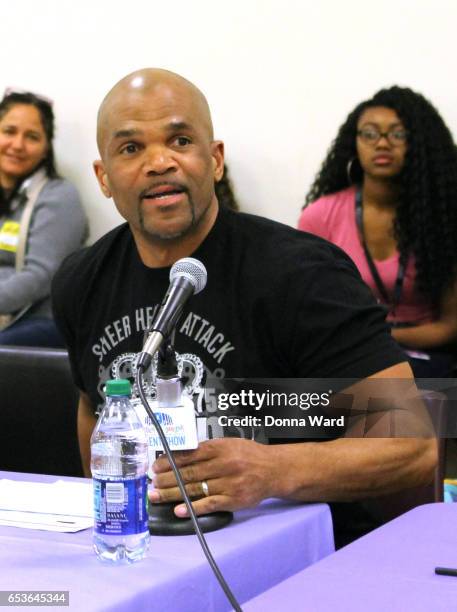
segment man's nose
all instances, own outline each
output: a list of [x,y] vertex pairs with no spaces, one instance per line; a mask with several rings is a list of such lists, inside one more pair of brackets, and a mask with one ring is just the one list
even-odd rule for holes
[[170,150],[166,147],[160,146],[154,146],[146,150],[146,155],[144,165],[144,172],[147,174],[164,174],[175,169],[177,165]]

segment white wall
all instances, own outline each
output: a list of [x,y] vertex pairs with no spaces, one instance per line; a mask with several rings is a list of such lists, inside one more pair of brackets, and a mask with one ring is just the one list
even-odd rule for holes
[[140,67],[155,66],[174,70],[196,83],[208,97],[213,113],[216,137],[225,140],[227,157],[242,209],[261,214],[294,225],[307,188],[340,124],[354,105],[381,87],[395,83],[412,87],[432,100],[453,132],[457,134],[457,110],[455,62],[457,55],[457,0],[387,0],[377,3],[366,0],[213,0],[52,0],[1,1],[0,89],[12,85],[45,94],[54,99],[58,125],[56,148],[60,171],[78,185],[90,218],[93,240],[120,221],[113,205],[100,194],[90,164],[97,155],[95,144],[95,119],[98,105],[109,88],[122,76]]

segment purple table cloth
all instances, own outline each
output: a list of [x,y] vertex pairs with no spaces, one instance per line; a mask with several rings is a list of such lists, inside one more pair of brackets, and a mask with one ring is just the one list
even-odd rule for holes
[[367,535],[260,595],[243,605],[243,612],[266,612],[284,610],[291,612],[305,611],[322,612],[457,612],[457,577],[437,576],[434,572],[435,566],[457,567],[457,503],[438,503],[419,506]]
[[[0,527],[0,590],[69,590],[70,609],[80,612],[102,611],[135,612],[157,609],[161,612],[222,611],[231,609],[207,562],[195,536],[152,537],[147,557],[136,564],[110,567],[99,562],[92,549],[91,530],[71,534],[30,530],[10,527]],[[332,524],[330,510],[326,504],[294,504],[274,499],[265,501],[258,508],[237,512],[232,524],[219,531],[206,534],[208,544],[235,597],[242,603],[301,570],[334,551]],[[52,482],[61,477],[0,472],[0,478],[31,481]],[[81,479],[62,478],[77,481]]]

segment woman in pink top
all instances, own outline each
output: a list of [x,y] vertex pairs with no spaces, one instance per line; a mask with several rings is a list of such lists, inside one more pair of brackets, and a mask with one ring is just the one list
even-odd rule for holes
[[449,130],[436,110],[423,96],[408,89],[395,86],[380,91],[352,111],[340,130],[307,197],[298,225],[300,229],[316,234],[338,245],[351,256],[366,283],[371,287],[378,300],[386,305],[393,335],[406,350],[416,377],[439,377],[448,375],[455,360],[454,344],[457,336],[457,151]]

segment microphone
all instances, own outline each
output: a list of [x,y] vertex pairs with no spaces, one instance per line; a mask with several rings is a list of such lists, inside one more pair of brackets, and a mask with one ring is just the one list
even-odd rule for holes
[[165,340],[170,334],[177,322],[187,301],[192,295],[200,292],[206,286],[207,278],[207,272],[203,263],[196,259],[188,257],[180,259],[173,264],[170,271],[170,284],[162,302],[159,310],[151,326],[149,334],[138,359],[137,367],[142,367],[145,371],[149,366],[152,358]]

